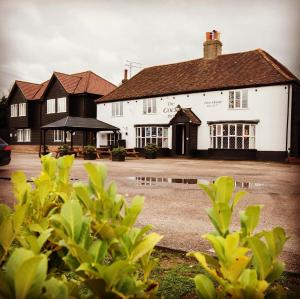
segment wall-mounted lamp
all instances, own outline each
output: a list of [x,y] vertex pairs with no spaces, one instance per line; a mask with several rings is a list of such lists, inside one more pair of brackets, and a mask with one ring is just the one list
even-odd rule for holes
[[180,105],[178,104],[175,108],[176,112],[180,111],[182,109]]

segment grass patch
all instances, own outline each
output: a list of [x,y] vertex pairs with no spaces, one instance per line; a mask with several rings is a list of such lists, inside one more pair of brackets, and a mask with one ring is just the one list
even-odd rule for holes
[[[194,286],[193,277],[200,273],[204,273],[201,268],[195,260],[189,257],[183,252],[159,247],[154,251],[153,255],[159,259],[159,263],[151,274],[151,278],[159,282],[159,287],[157,295],[158,298],[171,299],[197,299]],[[296,299],[300,298],[300,275],[285,272],[284,273],[278,282],[287,290],[287,298],[292,299]]]

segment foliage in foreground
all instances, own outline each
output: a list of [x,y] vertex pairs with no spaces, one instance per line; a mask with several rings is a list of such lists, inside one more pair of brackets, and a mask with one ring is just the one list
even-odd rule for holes
[[212,233],[208,233],[203,236],[204,239],[208,240],[214,251],[216,258],[210,256],[199,252],[193,252],[189,254],[195,257],[205,272],[205,274],[199,274],[194,279],[196,290],[200,298],[207,299],[223,298],[244,299],[277,298],[285,298],[285,293],[282,286],[274,284],[274,281],[278,279],[284,270],[284,264],[278,258],[287,239],[284,229],[280,227],[276,227],[269,231],[262,231],[254,233],[256,227],[259,221],[261,206],[259,205],[247,206],[245,210],[240,212],[240,223],[241,227],[239,231],[230,232],[230,227],[234,208],[246,192],[240,191],[233,196],[234,188],[234,180],[230,177],[220,177],[212,184],[207,185],[203,184],[199,184],[211,201],[212,207],[207,210],[208,215],[216,231]]
[[63,299],[71,296],[77,298],[150,298],[157,288],[157,283],[148,278],[157,261],[150,256],[154,247],[162,237],[155,233],[149,233],[150,225],[139,229],[134,226],[143,206],[143,197],[135,196],[129,206],[123,196],[117,194],[115,183],[105,186],[106,172],[104,166],[88,163],[84,165],[89,177],[88,184],[80,183],[71,184],[69,176],[74,157],[66,156],[56,159],[48,155],[42,158],[42,174],[37,178],[33,179],[33,186],[27,182],[23,172],[17,172],[12,175],[13,189],[17,201],[13,210],[5,205],[0,205],[0,298],[15,298],[19,299],[28,298],[53,298]]

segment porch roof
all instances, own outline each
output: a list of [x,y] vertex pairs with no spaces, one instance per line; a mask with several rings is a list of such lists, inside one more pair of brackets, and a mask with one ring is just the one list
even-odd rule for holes
[[98,120],[94,118],[90,118],[74,117],[68,116],[59,120],[43,126],[41,128],[42,130],[55,129],[59,130],[82,131],[115,131],[119,130],[119,128]]

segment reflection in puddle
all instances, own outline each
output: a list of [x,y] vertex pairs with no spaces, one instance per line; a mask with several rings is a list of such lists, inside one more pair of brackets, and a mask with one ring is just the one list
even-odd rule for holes
[[[206,180],[194,178],[175,178],[155,177],[141,176],[138,176],[134,177],[128,177],[128,179],[133,180],[135,181],[137,186],[152,186],[165,183],[170,184],[191,184],[193,185],[198,183],[198,181],[207,184],[210,182],[213,182],[213,180]],[[265,186],[263,185],[265,184],[246,181],[235,181],[235,187],[244,189],[255,188]]]
[[[0,180],[11,181],[11,177],[0,177]],[[80,179],[76,178],[72,178],[69,180],[73,181],[77,181]],[[27,182],[33,182],[33,180],[29,179],[28,178]]]

